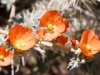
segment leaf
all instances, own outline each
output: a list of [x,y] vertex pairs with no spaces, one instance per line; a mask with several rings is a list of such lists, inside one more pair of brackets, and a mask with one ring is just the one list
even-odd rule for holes
[[74,56],[73,58],[71,58],[69,63],[66,69],[69,70],[71,70],[79,66],[78,63],[78,62],[75,58]]

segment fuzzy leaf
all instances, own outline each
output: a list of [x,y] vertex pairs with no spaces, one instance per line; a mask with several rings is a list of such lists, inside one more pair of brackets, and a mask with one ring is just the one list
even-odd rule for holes
[[66,69],[69,70],[71,70],[79,66],[78,63],[78,61],[74,58],[76,57],[72,58],[71,58],[69,63]]

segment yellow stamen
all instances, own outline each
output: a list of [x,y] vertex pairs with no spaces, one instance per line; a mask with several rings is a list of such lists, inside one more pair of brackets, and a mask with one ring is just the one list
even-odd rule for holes
[[91,48],[89,44],[87,44],[83,46],[83,49],[88,52],[92,51],[90,50]]
[[21,38],[20,40],[17,40],[16,43],[16,47],[21,48],[26,45],[24,43],[24,42]]
[[48,24],[46,25],[48,26],[46,26],[49,31],[52,31],[54,29],[54,25],[50,23]]
[[3,60],[4,59],[4,55],[2,54],[0,54],[0,60]]

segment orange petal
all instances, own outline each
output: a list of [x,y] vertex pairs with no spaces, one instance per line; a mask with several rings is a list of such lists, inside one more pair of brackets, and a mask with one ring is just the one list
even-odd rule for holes
[[56,10],[50,10],[46,12],[40,19],[40,26],[44,26],[43,27],[47,25],[48,21],[49,23],[53,23],[60,18],[60,13]]
[[16,36],[17,35],[18,35],[20,27],[24,27],[18,24],[15,24],[14,27],[10,28],[8,36],[9,36],[9,38],[13,45],[15,44]]
[[88,52],[81,47],[80,47],[83,54],[84,55],[89,57],[93,57],[93,53],[92,55],[90,52]]
[[99,40],[99,37],[95,34],[94,38],[92,39],[96,39]]
[[94,39],[90,42],[91,50],[91,54],[97,54],[95,53],[99,52],[100,48],[100,41],[96,39]]
[[10,65],[11,61],[12,61],[13,57],[14,56],[12,52],[7,52],[4,58],[4,60],[0,60],[0,66],[6,66]]
[[[26,32],[25,30],[25,34],[24,32],[20,38],[21,39],[25,40],[29,40],[35,37],[34,36],[34,35],[32,30],[27,30]],[[27,37],[27,38],[26,39],[26,37]]]
[[56,31],[60,32],[61,33],[67,31],[69,28],[69,21],[67,19],[61,18],[55,22],[55,27]]
[[12,27],[9,31],[8,37],[9,35],[9,40],[12,42],[14,42],[16,36],[14,34],[15,31]]
[[[16,33],[16,40],[20,39],[25,40],[32,40],[30,39],[34,38],[33,30],[28,28],[29,27],[25,27],[21,26],[19,29],[19,32]],[[27,37],[27,38],[26,39],[26,37]]]
[[90,53],[84,53],[85,56],[90,57],[94,57],[94,55]]
[[[18,27],[16,28],[17,32],[16,32],[16,39],[18,39],[21,38],[22,35],[26,33],[27,30],[25,31],[26,28],[20,25],[17,25]],[[27,28],[27,29],[29,29]],[[15,29],[15,28],[14,28]],[[23,31],[24,30],[24,31]]]
[[32,33],[32,30],[27,27],[25,27],[19,24],[15,24],[14,27],[12,27],[9,31],[9,37],[11,42],[15,42],[13,41],[22,37],[21,36],[26,34],[26,31],[27,33],[30,29]]
[[25,42],[25,46],[21,48],[23,49],[20,50],[28,50],[33,47],[36,43],[36,39],[34,38],[33,38],[29,40],[25,40],[24,44]]
[[64,32],[68,31],[70,27],[69,25],[69,21],[68,20],[63,18],[64,24],[65,22],[66,27]]
[[58,42],[64,46],[65,44],[66,42],[67,44],[68,38],[66,35],[62,34],[62,35],[57,37],[56,39]]
[[50,41],[56,38],[60,35],[59,33],[55,31],[56,32],[47,33],[49,32],[45,33],[44,40],[49,40]]
[[56,21],[55,24],[54,30],[60,33],[64,32],[66,27],[65,24],[62,19],[60,19]]
[[44,39],[44,34],[45,36],[46,31],[41,29],[38,29],[36,32],[37,35],[42,39]]
[[66,32],[69,28],[69,21],[68,20],[64,18],[61,18],[55,22],[55,28],[58,32],[63,33],[61,32]]
[[28,34],[28,36],[34,36],[32,29],[30,29],[27,27],[17,24],[14,26],[17,27],[13,29],[18,30],[18,32],[17,30],[15,37],[16,35],[16,40],[21,39],[28,39],[26,38]]
[[37,34],[41,39],[45,40],[49,40],[50,41],[58,37],[59,35],[59,33],[55,31],[56,32],[48,32],[45,30],[40,29],[36,31]]
[[82,34],[82,36],[80,42],[80,47],[82,44],[86,44],[90,42],[92,42],[90,41],[94,38],[95,34],[93,30],[89,29],[87,30],[85,30]]
[[0,52],[1,52],[5,53],[6,51],[6,46],[0,46]]

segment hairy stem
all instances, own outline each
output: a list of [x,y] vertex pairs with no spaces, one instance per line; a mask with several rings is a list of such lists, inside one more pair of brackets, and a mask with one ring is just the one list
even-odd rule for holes
[[38,43],[49,47],[57,48],[63,50],[70,51],[72,49],[69,47],[60,45],[51,43],[52,42],[41,41]]
[[9,18],[8,23],[12,21],[12,19],[15,15],[15,9],[16,11],[15,2],[17,0],[14,0],[14,2],[12,4],[11,10]]
[[3,34],[7,35],[8,33],[8,31],[0,29],[0,33]]

